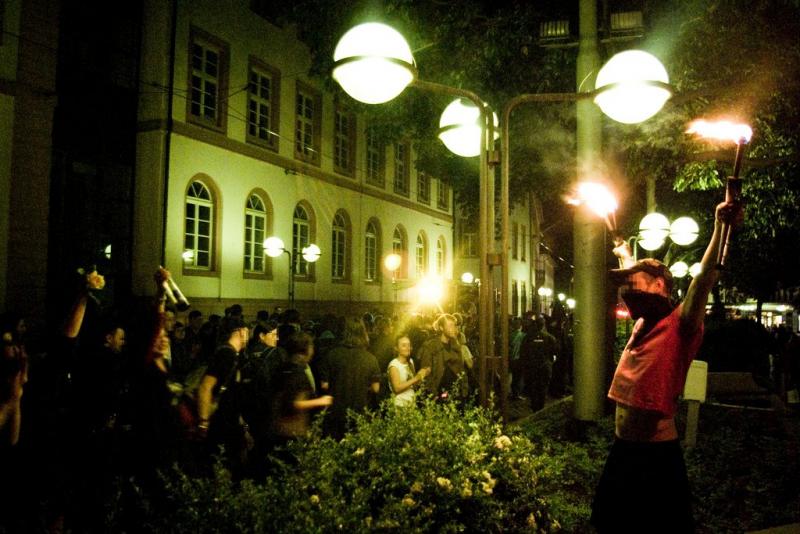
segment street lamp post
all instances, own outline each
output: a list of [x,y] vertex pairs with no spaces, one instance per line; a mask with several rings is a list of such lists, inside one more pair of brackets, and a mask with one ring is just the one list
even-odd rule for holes
[[486,104],[473,92],[419,79],[411,51],[402,35],[391,27],[377,23],[366,23],[352,28],[340,40],[334,52],[333,77],[351,97],[365,103],[376,104],[386,102],[396,97],[410,84],[420,89],[450,96],[461,97],[474,104],[479,112],[477,124],[480,133],[479,148],[479,231],[480,277],[484,282],[480,287],[479,302],[481,310],[479,314],[480,378],[480,391],[481,403],[485,405],[488,398],[487,383],[487,366],[493,355],[492,331],[494,316],[492,305],[492,267],[499,264],[499,255],[493,254],[494,182],[491,175],[488,156],[494,136],[491,112]]
[[[481,310],[479,317],[481,402],[485,405],[488,393],[487,380],[488,363],[495,361],[492,339],[494,317],[492,268],[499,265],[501,271],[500,303],[501,353],[500,358],[501,410],[506,418],[507,383],[504,378],[508,371],[508,316],[509,294],[508,266],[509,238],[509,126],[510,114],[516,106],[528,102],[576,102],[590,98],[607,114],[616,120],[628,123],[641,122],[656,113],[670,96],[667,74],[660,62],[651,55],[638,51],[619,54],[610,60],[598,74],[594,92],[521,95],[510,100],[504,108],[502,124],[502,160],[501,203],[502,251],[498,255],[493,252],[494,188],[488,156],[493,147],[495,126],[489,107],[472,92],[418,79],[412,53],[405,40],[396,30],[379,23],[368,23],[357,26],[346,33],[339,42],[334,53],[334,77],[348,94],[362,102],[376,104],[393,99],[410,84],[422,89],[463,98],[474,104],[469,130],[479,135],[479,141],[473,144],[480,158],[479,238],[481,283],[479,294]],[[466,156],[475,156],[475,150],[453,149],[447,139],[456,127],[450,121],[451,116],[466,111],[463,100],[451,104],[442,116],[440,136],[450,149]]]
[[391,253],[384,257],[384,265],[386,269],[390,271],[392,275],[392,286],[395,306],[397,301],[397,290],[396,273],[400,266],[402,261],[402,257],[396,253]]
[[[265,252],[269,257],[274,258],[286,253],[289,259],[289,285],[288,296],[290,309],[295,307],[295,274],[297,257],[295,252],[285,247],[283,240],[277,237],[273,236],[264,240],[263,247]],[[307,263],[315,263],[321,255],[321,250],[316,244],[310,244],[300,250],[300,254]]]
[[[503,109],[501,124],[501,210],[503,275],[501,279],[501,313],[502,373],[507,373],[509,336],[508,327],[508,256],[509,244],[510,120],[512,111],[521,104],[530,103],[579,102],[591,99],[612,119],[626,123],[642,122],[659,111],[670,95],[666,71],[655,57],[640,51],[627,51],[613,56],[598,73],[594,91],[575,93],[542,93],[518,95],[507,102]],[[580,381],[576,385],[576,412],[595,413],[596,409],[583,410],[581,404],[599,404],[603,399],[593,399],[594,393],[583,394]],[[595,347],[603,346],[594,339],[597,334],[592,325],[598,321],[578,321],[578,328],[583,339],[590,339]],[[580,312],[584,315],[595,314],[600,319],[605,313],[603,309],[593,310],[588,306]],[[586,360],[599,360],[582,354],[576,354],[579,365],[585,366]],[[600,381],[600,373],[595,369],[590,369],[583,375],[596,377]],[[584,295],[583,302],[589,302],[591,295]],[[509,392],[503,391],[502,397],[506,397]],[[576,247],[576,251],[582,251],[583,247]],[[503,387],[507,388],[506,381],[502,381]]]

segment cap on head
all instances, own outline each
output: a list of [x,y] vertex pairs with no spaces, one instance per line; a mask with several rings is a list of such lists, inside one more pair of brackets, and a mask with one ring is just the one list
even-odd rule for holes
[[671,293],[674,281],[672,274],[667,266],[658,260],[651,258],[647,258],[637,261],[632,267],[621,269],[614,269],[610,271],[611,276],[614,281],[619,284],[624,283],[629,275],[639,272],[643,272],[652,276],[660,278],[664,280],[667,293]]

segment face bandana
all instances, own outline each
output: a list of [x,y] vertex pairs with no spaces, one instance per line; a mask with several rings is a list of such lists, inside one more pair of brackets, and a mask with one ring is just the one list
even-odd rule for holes
[[629,311],[631,317],[634,321],[640,318],[644,318],[646,322],[653,324],[667,316],[672,312],[673,307],[669,299],[663,295],[637,290],[624,291],[621,296]]

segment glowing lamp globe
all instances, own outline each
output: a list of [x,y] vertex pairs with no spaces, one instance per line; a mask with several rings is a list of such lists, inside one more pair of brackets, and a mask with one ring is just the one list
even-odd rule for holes
[[621,123],[632,124],[642,122],[651,117],[660,110],[672,94],[665,86],[669,81],[666,70],[659,60],[649,53],[637,50],[630,50],[616,54],[599,70],[594,87],[598,93],[594,101],[607,116]]
[[664,215],[654,212],[645,216],[640,223],[639,228],[639,234],[640,236],[639,245],[646,250],[650,251],[655,250],[661,247],[668,236],[669,236],[670,226],[668,219]]
[[379,104],[391,100],[401,93],[416,75],[413,56],[407,42],[401,34],[389,26],[378,23],[365,23],[350,29],[339,41],[334,52],[334,62],[333,77],[351,97],[361,102],[369,104]]
[[270,237],[265,239],[263,243],[263,247],[268,257],[274,258],[279,256],[284,253],[285,249],[284,242],[280,238],[276,237]]
[[[452,152],[463,157],[473,157],[480,155],[482,131],[480,120],[481,116],[479,108],[469,100],[462,98],[458,98],[449,104],[442,113],[439,124],[439,137],[448,149]],[[495,128],[495,140],[499,137],[498,127],[499,123],[497,115],[493,112],[493,120]]]
[[694,262],[689,268],[689,273],[693,278],[698,276],[702,271],[702,267],[701,263],[697,262]]
[[691,244],[697,239],[699,232],[699,225],[690,217],[679,217],[670,225],[670,238],[677,244],[683,246]]
[[567,307],[570,309],[575,309],[576,304],[576,300],[572,298],[567,298],[566,301]]
[[400,255],[395,253],[392,253],[387,255],[384,259],[384,265],[388,271],[394,272],[400,267],[402,259]]
[[473,283],[475,279],[473,274],[469,272],[466,272],[461,275],[461,282],[465,284],[471,284]]
[[321,250],[316,244],[310,244],[302,249],[302,256],[305,261],[310,263],[314,263],[320,258],[321,254]]
[[678,278],[682,278],[686,276],[689,272],[689,268],[687,264],[683,261],[679,261],[668,268],[674,277]]
[[186,249],[181,255],[184,262],[188,263],[192,263],[194,260],[194,251],[190,249]]

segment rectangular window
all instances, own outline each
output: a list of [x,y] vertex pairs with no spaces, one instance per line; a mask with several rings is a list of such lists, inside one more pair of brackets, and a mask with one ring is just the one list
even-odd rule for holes
[[422,172],[418,172],[417,177],[417,198],[420,203],[429,204],[430,202],[430,186],[431,182],[430,178],[426,173]]
[[512,309],[511,314],[515,317],[519,315],[519,311],[518,288],[518,283],[516,279],[512,281],[511,299]]
[[519,228],[517,223],[515,221],[512,225],[511,240],[512,240],[511,245],[512,259],[518,259],[518,232]]
[[184,249],[192,253],[191,267],[208,270],[211,266],[212,225],[213,221],[212,216],[213,210],[211,204],[191,199],[186,202],[185,238]]
[[263,242],[265,238],[265,233],[266,219],[263,213],[248,210],[246,214],[244,271],[250,273],[264,273],[264,255]]
[[478,257],[478,242],[477,233],[473,232],[463,232],[461,236],[461,255],[464,257]]
[[334,125],[334,168],[338,173],[353,177],[354,171],[355,145],[355,115],[340,109],[335,110]]
[[278,150],[279,132],[279,97],[280,77],[278,71],[260,63],[251,63],[248,82],[247,136],[249,142],[256,143],[276,151]]
[[375,234],[366,233],[365,242],[365,281],[373,281],[377,279],[377,239]]
[[450,186],[439,179],[438,186],[437,203],[437,207],[442,210],[449,210],[450,190]]
[[367,127],[366,134],[366,179],[367,183],[381,187],[385,186],[384,177],[384,159],[385,149],[384,145],[380,143],[373,129]]
[[295,119],[295,157],[300,160],[319,165],[320,159],[321,99],[320,93],[303,84],[298,83],[296,94]]
[[409,148],[407,143],[400,142],[395,144],[395,148],[394,169],[395,173],[394,178],[394,192],[404,196],[409,196],[410,166]]
[[226,126],[226,120],[227,62],[228,52],[226,44],[198,29],[192,28],[189,59],[187,114],[190,121],[219,130],[224,130]]

